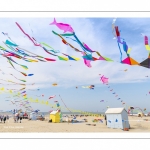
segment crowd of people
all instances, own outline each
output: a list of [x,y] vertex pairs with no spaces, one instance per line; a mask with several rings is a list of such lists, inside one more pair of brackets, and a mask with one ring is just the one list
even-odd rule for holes
[[19,119],[20,120],[20,124],[23,118],[23,113],[19,112],[21,113],[16,113],[14,116],[14,122],[17,123],[18,123]]
[[[13,112],[13,115],[14,123],[16,123],[20,122],[20,124],[22,120],[24,116],[24,115],[22,111],[19,111],[14,109],[12,112]],[[4,123],[2,122],[6,123],[6,121],[9,122],[10,115],[6,114],[0,114],[0,123]],[[11,116],[12,116],[12,115],[11,114]]]
[[7,119],[9,123],[9,115],[0,115],[0,119],[1,123],[4,122],[5,123]]

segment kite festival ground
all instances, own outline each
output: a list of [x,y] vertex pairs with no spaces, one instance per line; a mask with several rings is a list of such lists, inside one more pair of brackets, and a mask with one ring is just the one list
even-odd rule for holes
[[[46,121],[41,121],[37,120],[33,121],[27,119],[23,119],[21,123],[14,123],[14,122],[13,118],[11,118],[4,124],[5,123],[0,123],[0,132],[7,133],[11,132],[16,133],[23,133],[50,132],[76,132],[74,133],[81,132],[79,133],[84,132],[119,132],[125,133],[134,132],[150,132],[150,117],[143,117],[129,116],[129,121],[130,127],[129,131],[125,131],[121,129],[112,129],[107,127],[106,124],[105,119],[104,122],[103,123],[97,122],[93,122],[94,119],[103,119],[105,118],[99,117],[90,116],[86,117],[85,116],[81,117],[77,117],[77,120],[82,121],[80,120],[87,119],[88,122],[76,123],[48,123],[48,117],[49,119],[48,115],[45,120]],[[96,126],[91,126],[94,124],[96,124]],[[73,119],[71,117],[71,115],[69,119]],[[87,124],[91,124],[92,125],[87,125]]]

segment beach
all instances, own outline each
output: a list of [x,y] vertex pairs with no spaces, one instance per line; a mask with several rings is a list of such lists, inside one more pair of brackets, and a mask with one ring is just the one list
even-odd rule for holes
[[[96,117],[92,116],[84,117],[86,116],[81,117],[77,117],[78,122],[79,121],[84,121],[82,120],[87,119],[87,122],[71,123],[66,122],[58,123],[50,123],[48,122],[49,116],[46,116],[46,117],[45,121],[23,119],[22,122],[14,123],[14,122],[13,118],[10,118],[9,121],[10,122],[6,121],[6,123],[0,123],[0,132],[4,132],[11,133],[9,132],[18,133],[31,133],[57,132],[76,132],[74,133],[81,132],[105,132],[126,132],[124,133],[131,132],[150,132],[150,117],[145,117],[129,116],[129,121],[130,127],[129,131],[124,131],[121,129],[116,129],[108,128],[106,125],[106,123],[103,117]],[[99,122],[93,122],[94,119],[102,119],[103,121],[103,123]],[[69,119],[73,119],[71,117],[71,115]],[[148,121],[145,121],[145,119],[148,119]],[[93,124],[96,124],[96,126],[93,126]],[[91,124],[92,125],[87,125],[87,124]]]

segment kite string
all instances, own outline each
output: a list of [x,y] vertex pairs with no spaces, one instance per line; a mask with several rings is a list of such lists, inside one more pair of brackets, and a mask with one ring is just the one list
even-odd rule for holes
[[59,96],[60,98],[63,103],[68,110],[72,113],[68,108],[66,105],[63,101],[60,95]]

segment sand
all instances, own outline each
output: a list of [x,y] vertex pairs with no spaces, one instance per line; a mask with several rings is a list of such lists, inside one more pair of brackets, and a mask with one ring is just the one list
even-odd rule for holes
[[[143,117],[129,116],[129,121],[131,129],[128,130],[130,131],[124,131],[121,129],[112,129],[107,127],[104,120],[104,123],[94,122],[92,122],[93,119],[97,119],[99,118],[104,119],[101,117],[93,117],[90,116],[86,117],[77,117],[77,120],[81,120],[86,119],[88,120],[88,122],[80,123],[48,123],[48,118],[47,116],[45,121],[34,121],[26,119],[24,119],[23,118],[22,123],[14,123],[14,121],[11,117],[9,120],[10,121],[5,123],[0,123],[0,132],[5,132],[10,133],[8,132],[13,132],[17,133],[17,132],[21,133],[42,132],[150,132],[150,122],[147,122],[150,121],[150,117]],[[96,124],[96,126],[90,126],[85,124]],[[144,121],[144,119],[149,119],[147,120],[149,121]],[[135,121],[138,120],[140,121]]]

